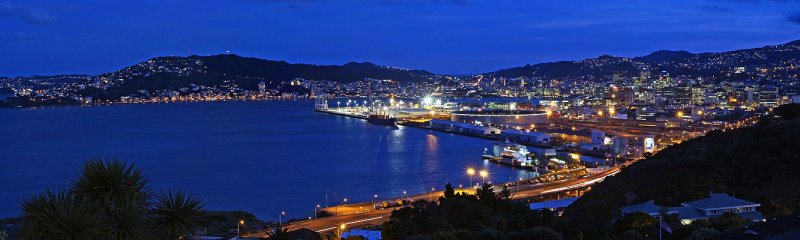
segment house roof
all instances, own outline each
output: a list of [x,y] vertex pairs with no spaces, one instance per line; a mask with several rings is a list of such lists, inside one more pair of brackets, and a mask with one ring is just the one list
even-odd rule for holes
[[550,137],[550,135],[546,133],[533,131],[535,132],[529,132],[516,129],[506,129],[502,131],[502,134],[511,135],[533,136],[538,137]]
[[552,209],[563,208],[568,206],[578,199],[578,197],[569,197],[571,198],[566,198],[557,200],[547,201],[542,202],[532,203],[529,205],[530,209],[534,210],[547,209]]
[[454,127],[458,127],[467,129],[484,130],[501,130],[493,127],[484,126],[480,126],[462,122],[452,121],[446,120],[434,119],[430,121],[431,124],[450,125]]
[[621,211],[624,213],[642,212],[647,213],[652,215],[655,214],[659,214],[662,208],[663,207],[655,204],[654,205],[654,200],[651,200],[646,202],[638,204],[627,206],[622,208]]
[[346,238],[350,236],[360,236],[364,238],[366,240],[380,240],[382,239],[381,235],[381,231],[375,230],[374,230],[353,229],[342,233],[341,236],[342,239]]
[[704,210],[720,209],[725,208],[735,207],[742,206],[760,206],[760,204],[751,202],[733,197],[723,193],[713,194],[708,198],[698,200],[684,203],[681,205],[689,206]]
[[707,217],[703,212],[695,208],[686,206],[682,206],[678,207],[672,207],[668,208],[668,213],[671,214],[678,214],[679,218],[682,219],[688,219],[692,220],[697,219],[702,219]]

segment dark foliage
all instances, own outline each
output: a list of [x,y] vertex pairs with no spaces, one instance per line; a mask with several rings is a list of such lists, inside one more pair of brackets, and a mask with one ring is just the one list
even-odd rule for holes
[[148,181],[141,172],[133,166],[121,161],[96,159],[86,162],[69,189],[49,190],[25,200],[22,204],[23,215],[21,218],[22,226],[19,233],[22,239],[180,239],[191,235],[196,231],[197,220],[204,212],[202,203],[191,195],[180,191],[163,193],[155,198],[147,188]]
[[403,239],[562,239],[561,234],[545,225],[557,225],[555,215],[548,211],[531,211],[526,204],[512,202],[505,197],[495,194],[491,185],[486,184],[477,189],[477,195],[472,195],[452,192],[452,187],[448,184],[445,188],[445,196],[439,199],[439,204],[423,201],[414,202],[410,207],[406,207],[393,211],[389,221],[384,224],[383,238],[388,240]]
[[[753,127],[724,132],[720,131],[709,132],[706,136],[694,139],[666,149],[651,157],[629,167],[616,176],[610,177],[596,186],[568,208],[565,213],[573,227],[589,237],[599,237],[613,231],[612,219],[619,217],[618,210],[624,206],[653,199],[658,204],[664,206],[676,206],[683,202],[704,198],[711,192],[721,192],[762,204],[760,210],[768,217],[784,215],[800,211],[800,192],[796,191],[796,186],[800,185],[800,175],[797,171],[800,166],[800,121],[796,120],[775,119],[770,122]],[[699,224],[706,227],[722,231],[729,228],[719,226],[736,226],[739,220],[722,218]],[[796,105],[786,105],[775,110],[787,119],[796,117],[800,110]],[[668,220],[669,225],[679,225],[676,220]]]

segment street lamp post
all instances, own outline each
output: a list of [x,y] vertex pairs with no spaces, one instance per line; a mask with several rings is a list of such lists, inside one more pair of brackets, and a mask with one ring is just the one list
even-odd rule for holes
[[344,223],[340,225],[337,229],[337,237],[340,239],[342,239],[341,234],[342,236],[343,231],[346,229],[346,225]]
[[314,217],[315,219],[318,218],[318,209],[320,208],[320,204],[318,204],[315,206]]
[[285,211],[281,211],[281,213],[279,215],[279,223],[278,221],[279,230],[282,226],[282,216],[285,215]]
[[373,207],[373,210],[378,208],[376,206],[375,203],[375,202],[377,199],[378,195],[376,194],[374,194],[372,203]]
[[488,171],[486,170],[481,170],[479,173],[479,175],[482,179],[482,184],[485,184],[486,177],[488,177]]
[[244,225],[244,220],[240,220],[240,221],[237,225],[237,237],[240,236],[240,226],[243,225]]
[[470,186],[473,186],[473,182],[472,179],[473,175],[475,175],[475,169],[473,168],[468,168],[466,172],[468,174],[470,182]]

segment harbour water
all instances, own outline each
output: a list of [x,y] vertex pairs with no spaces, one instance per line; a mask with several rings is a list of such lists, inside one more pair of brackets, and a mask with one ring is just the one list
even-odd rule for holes
[[0,218],[20,215],[19,203],[31,195],[50,187],[66,186],[78,171],[84,160],[98,157],[123,159],[143,169],[150,179],[154,190],[180,189],[192,192],[206,203],[207,208],[213,210],[242,210],[251,212],[264,219],[275,220],[281,211],[286,211],[289,218],[304,218],[312,216],[316,204],[325,205],[327,193],[330,206],[346,197],[351,202],[370,201],[376,193],[379,199],[402,196],[404,190],[410,194],[428,191],[432,188],[441,189],[446,182],[468,185],[470,180],[464,173],[465,167],[488,168],[491,174],[489,181],[502,182],[529,176],[528,172],[487,163],[480,160],[485,148],[491,148],[491,141],[408,127],[393,128],[367,124],[365,120],[313,112],[313,101],[270,101],[250,102],[227,102],[149,104],[23,109],[0,109]]

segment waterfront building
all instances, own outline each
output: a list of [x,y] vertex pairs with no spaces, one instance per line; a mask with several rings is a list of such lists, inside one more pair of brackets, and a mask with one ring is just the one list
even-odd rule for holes
[[479,126],[461,122],[452,121],[436,119],[434,119],[429,122],[429,126],[433,129],[439,130],[446,131],[458,132],[467,134],[483,136],[500,134],[501,130],[497,128],[485,126]]
[[529,132],[516,129],[506,129],[501,132],[501,139],[508,139],[520,143],[536,143],[545,144],[550,142],[551,138],[550,134],[545,133],[541,132]]
[[598,131],[590,129],[578,129],[580,130],[572,129],[548,129],[547,133],[554,137],[561,139],[561,141],[568,143],[576,144],[583,143],[591,143],[594,141],[594,137],[598,137]]
[[485,110],[455,111],[451,113],[451,121],[471,123],[478,125],[522,125],[546,123],[548,119],[546,112],[542,111],[514,110],[494,109],[489,109]]

